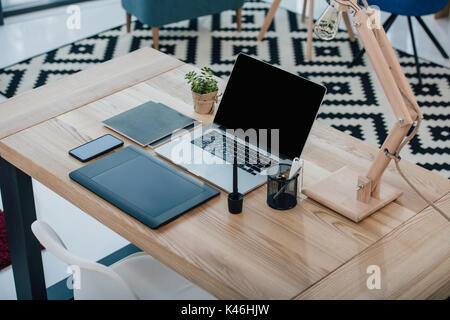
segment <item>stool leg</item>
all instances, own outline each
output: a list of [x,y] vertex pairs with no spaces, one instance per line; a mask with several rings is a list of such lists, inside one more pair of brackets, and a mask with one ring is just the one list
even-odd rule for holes
[[307,60],[310,61],[312,60],[312,49],[313,31],[314,11],[314,0],[310,0],[309,3],[309,11],[308,28],[307,47]]
[[306,22],[306,14],[307,0],[304,0],[303,4],[303,8],[302,12],[301,21],[303,24]]
[[449,57],[445,50],[442,47],[438,41],[422,19],[422,18],[417,16],[415,17],[434,44],[444,58],[449,59]]
[[412,20],[410,16],[407,17],[412,42],[414,54],[414,57],[416,66],[419,85],[422,85],[422,80],[420,70],[420,64],[418,58],[415,40],[413,28],[412,24]]
[[153,43],[153,45],[154,49],[159,50],[159,28],[157,27],[152,27]]
[[[393,14],[384,22],[383,27],[386,33],[387,33],[391,26],[398,16],[399,15]],[[359,53],[357,57],[348,65],[348,69],[349,68],[353,67],[356,63],[358,63],[364,54],[365,53],[365,49],[363,48]]]
[[238,32],[241,32],[242,28],[242,8],[238,8],[237,10],[236,8],[236,16],[237,28]]
[[449,1],[445,8],[441,11],[435,14],[434,18],[436,19],[447,18],[449,16],[450,10],[450,1]]
[[130,33],[131,29],[131,14],[127,12],[126,13],[126,27],[127,33]]
[[281,2],[281,0],[274,0],[270,9],[264,22],[262,27],[261,28],[258,36],[257,37],[258,40],[261,41],[263,39],[266,32],[270,26],[277,10]]

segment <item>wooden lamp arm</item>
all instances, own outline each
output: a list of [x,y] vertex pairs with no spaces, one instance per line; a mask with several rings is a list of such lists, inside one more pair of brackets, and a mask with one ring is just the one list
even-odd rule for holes
[[[414,121],[419,118],[423,119],[423,116],[418,105],[411,88],[401,68],[400,64],[383,28],[373,30],[373,32],[379,45],[393,77],[395,80],[396,86],[402,95],[403,100],[408,109],[411,119]],[[384,171],[387,167],[391,159],[385,155],[385,150],[387,150],[391,153],[395,152],[398,147],[408,133],[411,125],[401,126],[401,123],[397,122],[380,149],[367,174],[367,178],[375,182],[371,190],[377,197],[379,190],[379,181]]]
[[[395,152],[407,134],[412,125],[404,126],[397,122],[391,131],[381,147],[377,153],[365,177],[371,181],[371,185],[370,190],[372,196],[377,197],[379,193],[380,180],[383,174],[392,159],[386,154],[386,150],[391,154]],[[358,181],[358,186],[360,183]]]
[[[370,28],[368,23],[369,17],[367,13],[363,11],[357,0],[332,0],[339,4],[339,10],[343,12],[354,12],[354,17],[353,21],[357,28],[364,46],[368,50],[370,47],[369,57],[379,79],[395,113],[398,118],[400,118],[399,110],[395,109],[395,101],[391,100],[390,93],[391,88],[397,87],[400,91],[407,99],[405,103],[409,108],[412,119],[416,119],[416,110],[420,110],[410,86],[401,68],[394,50],[391,45],[389,40],[386,35],[384,28],[380,25],[377,29]],[[385,74],[391,74],[395,80],[395,85],[388,87],[383,80]],[[397,107],[406,113],[406,111],[401,104]],[[383,65],[385,61],[388,65],[388,69]],[[378,53],[381,49],[382,56]],[[406,117],[401,117],[402,119],[406,120]],[[380,50],[374,49],[375,46]],[[414,102],[414,106],[410,104]],[[422,117],[421,113],[419,116]],[[408,120],[405,125],[409,122]],[[397,94],[397,99],[399,98]]]
[[[359,34],[368,56],[386,95],[397,121],[375,157],[366,175],[361,174],[360,169],[347,166],[340,169],[318,182],[304,189],[304,194],[354,221],[358,222],[377,211],[401,196],[401,191],[385,182],[381,183],[381,178],[391,160],[394,160],[398,172],[411,188],[430,205],[450,221],[448,217],[423,196],[409,180],[399,167],[400,153],[403,147],[412,139],[419,129],[423,117],[410,86],[402,70],[395,53],[381,25],[372,26],[371,19],[377,12],[368,6],[367,1],[363,0],[366,10],[362,9],[358,4],[358,0],[332,0],[331,6],[344,13],[354,14],[353,21]],[[322,20],[317,26],[322,29]],[[334,19],[325,23],[330,23],[338,21]],[[415,121],[414,129],[409,132]],[[356,191],[354,184],[357,180]]]
[[423,118],[419,105],[418,105],[413,92],[403,72],[394,50],[392,47],[384,29],[382,27],[379,29],[375,29],[374,32],[384,56],[395,79],[397,85],[402,94],[403,94],[406,105],[409,107],[409,111],[412,119],[417,119],[417,117]]
[[394,113],[397,119],[401,121],[404,126],[410,125],[414,122],[402,95],[399,89],[393,74],[393,70],[391,70],[383,52],[382,49],[386,50],[386,46],[381,47],[377,39],[373,30],[369,26],[369,17],[364,11],[360,10],[355,13],[353,20],[361,40],[373,67]]
[[372,64],[384,90],[393,111],[397,119],[396,124],[389,134],[376,156],[370,167],[366,177],[371,182],[370,187],[359,191],[361,193],[366,193],[370,192],[370,196],[379,197],[380,188],[380,180],[391,160],[390,154],[394,153],[400,145],[410,129],[417,117],[422,117],[422,114],[417,114],[420,110],[396,56],[383,28],[373,30],[369,28],[368,22],[369,18],[366,13],[361,10],[356,12],[353,20],[357,28],[358,32]]
[[369,24],[370,19],[367,13],[358,5],[357,0],[335,0],[343,7],[351,8],[355,12],[353,20],[361,40],[393,111],[398,121],[389,134],[376,156],[370,167],[366,176],[359,179],[358,185],[369,183],[370,187],[365,190],[357,191],[360,193],[357,198],[366,199],[370,196],[378,196],[379,190],[380,180],[391,159],[385,152],[394,153],[400,145],[411,127],[418,117],[423,117],[410,86],[402,70],[395,53],[390,43],[382,26],[377,29],[372,29]]

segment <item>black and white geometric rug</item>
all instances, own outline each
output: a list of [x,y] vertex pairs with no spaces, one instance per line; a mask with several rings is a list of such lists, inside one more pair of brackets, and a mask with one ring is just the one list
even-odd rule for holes
[[[241,34],[236,31],[235,11],[226,11],[220,14],[164,26],[160,33],[160,50],[186,62],[200,67],[209,65],[218,75],[226,78],[230,73],[236,54],[244,52],[289,71],[322,83],[329,89],[318,118],[336,128],[375,145],[381,145],[395,121],[386,98],[366,56],[360,64],[348,70],[347,65],[361,49],[360,41],[350,43],[346,31],[340,31],[335,39],[328,41],[314,39],[313,62],[305,62],[307,32],[306,25],[301,24],[299,15],[280,8],[264,40],[258,43],[256,37],[270,6],[266,2],[248,1],[243,8],[243,26]],[[0,71],[0,94],[10,97],[86,68],[152,44],[151,30],[137,21],[128,35],[124,26],[118,27],[16,64]],[[421,60],[423,87],[418,87],[414,58],[406,53],[398,52],[399,59],[425,116],[420,132],[402,152],[403,157],[450,179],[450,69]]]

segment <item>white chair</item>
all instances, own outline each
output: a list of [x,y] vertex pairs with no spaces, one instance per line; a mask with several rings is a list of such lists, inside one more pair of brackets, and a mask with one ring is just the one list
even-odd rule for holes
[[42,245],[51,253],[70,266],[74,266],[79,273],[79,290],[74,285],[74,300],[81,300],[102,299],[107,300],[134,299],[215,299],[212,295],[194,285],[184,278],[148,255],[142,252],[131,255],[115,263],[109,267],[79,257],[69,252],[60,237],[47,223],[37,220],[31,226],[33,233]]

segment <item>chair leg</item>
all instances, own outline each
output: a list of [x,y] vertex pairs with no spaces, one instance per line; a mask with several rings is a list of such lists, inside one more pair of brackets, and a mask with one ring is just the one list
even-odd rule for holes
[[306,22],[306,14],[307,0],[304,0],[303,4],[303,8],[302,12],[301,21],[303,24]]
[[152,27],[153,44],[154,49],[159,50],[159,27]]
[[314,0],[310,0],[309,3],[309,10],[308,27],[307,46],[307,60],[310,61],[312,60],[312,46],[313,36],[314,8]]
[[126,27],[127,33],[130,33],[131,29],[131,14],[127,12],[126,13]]
[[439,50],[441,54],[444,58],[449,59],[449,57],[445,50],[442,47],[438,41],[422,19],[421,17],[417,16],[415,17],[424,30],[432,41],[437,49]]
[[0,26],[3,25],[4,25],[4,16],[2,7],[1,0],[0,1]]
[[449,16],[450,10],[450,1],[449,1],[445,8],[441,11],[435,14],[434,18],[436,19],[447,18]]
[[237,28],[238,32],[241,32],[242,28],[242,8],[238,8],[237,10],[236,8],[236,18]]
[[355,41],[355,37],[350,20],[348,13],[349,12],[342,12],[342,16],[350,39],[351,42]]
[[274,0],[270,9],[263,24],[257,37],[258,40],[261,41],[263,39],[266,32],[270,26],[277,10],[281,2],[281,0]]
[[415,40],[413,28],[412,24],[412,20],[410,16],[407,17],[412,42],[414,54],[414,57],[416,66],[419,85],[422,85],[422,80],[420,70],[420,64],[418,58]]
[[[399,15],[393,14],[392,15],[388,17],[388,18],[383,25],[383,27],[386,33],[387,33],[391,26],[398,16]],[[348,69],[349,68],[353,67],[356,63],[358,63],[364,54],[365,53],[365,49],[363,48],[359,53],[357,57],[348,65]]]

